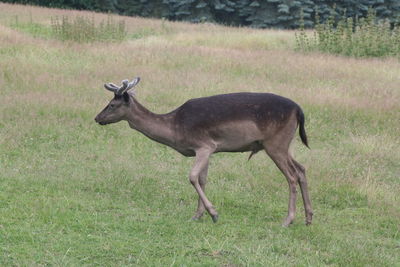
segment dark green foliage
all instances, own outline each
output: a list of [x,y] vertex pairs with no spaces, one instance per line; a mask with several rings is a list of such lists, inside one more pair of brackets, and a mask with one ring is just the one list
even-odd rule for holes
[[321,23],[327,21],[334,9],[334,20],[339,19],[339,15],[346,14],[346,17],[357,18],[366,17],[370,7],[376,10],[376,16],[380,19],[389,19],[392,26],[400,21],[400,1],[396,0],[348,0],[344,1],[326,0],[240,0],[236,1],[226,0],[105,0],[58,0],[54,1],[44,0],[5,0],[5,2],[31,4],[54,7],[94,10],[94,11],[113,12],[121,14],[147,17],[164,18],[171,20],[183,20],[193,22],[214,22],[237,26],[249,26],[257,28],[270,28],[270,27],[291,29],[300,27],[300,13],[302,9],[304,27],[313,28],[317,9]]
[[[80,4],[86,4],[89,6],[93,6],[95,10],[111,12],[116,12],[117,10],[116,5],[117,7],[117,0],[92,0],[88,1],[82,0],[76,0],[83,2]],[[93,8],[88,8],[91,9]],[[87,9],[86,7],[85,9]]]

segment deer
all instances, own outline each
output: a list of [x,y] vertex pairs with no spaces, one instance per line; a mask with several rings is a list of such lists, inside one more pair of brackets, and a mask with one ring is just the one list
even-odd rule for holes
[[309,148],[305,128],[305,116],[300,106],[290,99],[271,93],[255,93],[247,92],[222,94],[211,96],[191,99],[169,113],[157,114],[150,111],[137,101],[134,88],[139,82],[141,77],[136,77],[130,82],[124,79],[120,86],[110,83],[103,84],[105,88],[114,93],[114,97],[102,111],[94,119],[101,126],[126,120],[131,128],[140,132],[152,140],[168,146],[186,157],[194,157],[194,163],[189,174],[189,180],[198,195],[197,211],[191,220],[199,220],[207,210],[214,224],[219,219],[216,209],[207,197],[205,191],[210,156],[215,153],[222,152],[250,152],[249,159],[259,151],[264,150],[287,179],[289,190],[289,197],[288,212],[282,226],[286,227],[293,223],[296,210],[297,183],[300,186],[306,219],[305,224],[310,226],[313,214],[304,167],[294,159],[288,150],[298,128],[301,142]]

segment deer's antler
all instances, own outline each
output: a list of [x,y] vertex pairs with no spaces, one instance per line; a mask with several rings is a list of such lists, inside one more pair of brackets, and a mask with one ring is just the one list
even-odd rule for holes
[[104,84],[104,87],[108,90],[113,92],[117,95],[122,95],[126,92],[131,89],[139,83],[140,79],[140,77],[136,77],[130,82],[126,79],[122,81],[122,85],[120,86],[118,86],[112,83],[108,83]]

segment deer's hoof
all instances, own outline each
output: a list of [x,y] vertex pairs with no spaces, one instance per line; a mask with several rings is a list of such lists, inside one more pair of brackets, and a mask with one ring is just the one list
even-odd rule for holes
[[218,214],[214,215],[211,215],[212,220],[215,224],[218,220]]
[[311,211],[310,213],[306,215],[306,220],[305,224],[307,225],[311,225],[312,221],[313,214]]
[[192,221],[196,221],[200,220],[201,216],[198,216],[196,215],[192,217],[191,220]]
[[191,220],[196,221],[198,221],[201,217],[202,219],[203,214],[204,216],[204,211],[202,211],[198,212],[200,211],[196,212],[195,214],[191,219]]
[[294,219],[295,218],[289,217],[287,217],[284,222],[283,221],[282,227],[288,227],[291,223],[292,225],[292,223]]

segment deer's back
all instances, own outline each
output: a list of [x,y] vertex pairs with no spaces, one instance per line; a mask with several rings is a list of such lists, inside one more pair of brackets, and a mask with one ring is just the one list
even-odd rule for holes
[[202,130],[213,127],[222,123],[227,123],[241,121],[252,121],[262,127],[263,124],[274,122],[280,122],[285,121],[298,106],[295,102],[287,98],[269,93],[234,93],[230,94],[224,94],[207,97],[192,99],[188,101],[176,110],[176,122],[184,126],[188,130]]

